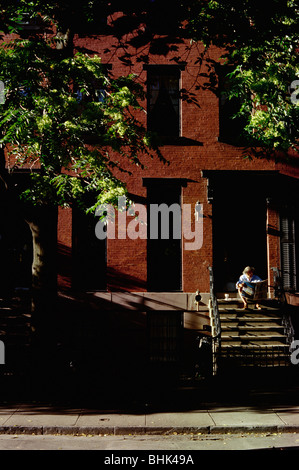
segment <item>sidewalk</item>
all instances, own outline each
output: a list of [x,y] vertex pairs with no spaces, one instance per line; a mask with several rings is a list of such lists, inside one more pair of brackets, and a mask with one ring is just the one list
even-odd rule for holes
[[250,384],[250,379],[246,384],[242,379],[234,381],[218,380],[208,384],[204,383],[197,386],[184,386],[173,389],[150,392],[145,396],[132,396],[130,400],[130,392],[121,400],[117,400],[112,395],[109,399],[98,396],[96,407],[94,402],[77,406],[70,403],[17,402],[13,403],[2,401],[0,405],[0,434],[36,434],[111,435],[193,433],[212,434],[227,433],[268,433],[299,432],[299,382],[296,376],[289,381],[284,377],[276,378],[274,383],[266,379],[263,383]]
[[270,433],[299,432],[299,406],[287,407],[281,407],[263,410],[244,407],[217,407],[185,412],[130,414],[114,412],[105,412],[80,409],[62,409],[46,406],[20,405],[14,408],[2,406],[0,410],[0,434],[37,434],[41,435],[50,434],[95,435],[164,434],[181,433],[208,434],[253,432],[258,433]]

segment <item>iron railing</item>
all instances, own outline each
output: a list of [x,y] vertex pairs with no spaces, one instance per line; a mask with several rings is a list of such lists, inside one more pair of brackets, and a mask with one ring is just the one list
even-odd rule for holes
[[213,375],[216,375],[217,371],[217,358],[219,355],[221,348],[221,325],[218,304],[217,298],[215,292],[214,276],[212,267],[209,267],[210,287],[210,316],[212,324],[212,343],[213,365]]
[[284,328],[284,333],[286,337],[287,345],[289,346],[289,350],[292,351],[292,345],[295,336],[295,332],[288,309],[287,304],[285,292],[283,286],[281,273],[277,267],[272,268],[274,276],[274,286],[275,296],[278,301],[283,305],[282,320],[282,325]]
[[291,359],[288,345],[286,343],[285,347],[279,347],[271,345],[264,345],[257,348],[248,348],[246,349],[242,347],[222,348],[220,352],[217,353],[217,363],[222,360],[226,361],[220,366],[230,368],[233,366],[264,367],[287,366],[291,364]]

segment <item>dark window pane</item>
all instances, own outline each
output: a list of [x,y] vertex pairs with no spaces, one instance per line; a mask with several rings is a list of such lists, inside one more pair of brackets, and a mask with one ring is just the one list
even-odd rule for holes
[[236,97],[229,99],[228,94],[230,85],[228,77],[226,75],[229,71],[226,67],[220,68],[219,75],[219,114],[219,140],[236,145],[241,145],[245,142],[244,131],[246,120],[244,117],[236,116],[241,107],[240,99]]
[[167,70],[167,68],[163,68],[160,72],[158,68],[156,71],[148,72],[148,130],[156,132],[161,136],[179,136],[179,70]]

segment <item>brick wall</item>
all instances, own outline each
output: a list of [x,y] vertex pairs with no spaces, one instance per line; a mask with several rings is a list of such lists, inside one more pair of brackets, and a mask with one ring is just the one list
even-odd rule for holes
[[[144,171],[124,161],[124,166],[132,171],[132,176],[117,175],[126,181],[129,193],[139,200],[146,201],[147,192],[142,178],[181,178],[187,181],[187,185],[182,188],[182,203],[194,206],[198,200],[203,206],[203,246],[198,250],[183,250],[182,259],[182,288],[184,292],[192,292],[198,289],[202,292],[209,292],[208,266],[212,265],[213,257],[212,225],[213,219],[213,205],[207,202],[207,179],[202,177],[202,170],[260,171],[267,170],[274,170],[278,167],[274,162],[261,159],[244,159],[243,149],[218,141],[219,125],[218,99],[213,91],[205,88],[207,78],[199,75],[208,71],[208,63],[204,61],[201,66],[197,66],[198,48],[187,50],[183,43],[176,52],[171,53],[167,56],[149,56],[149,64],[173,64],[174,56],[181,57],[182,62],[188,56],[188,63],[181,72],[181,87],[197,94],[198,104],[181,101],[181,130],[182,136],[190,141],[180,141],[173,145],[164,145],[161,149],[163,155],[169,164],[165,164],[156,159],[141,158],[147,167]],[[108,290],[146,291],[147,271],[146,240],[131,240],[127,238],[123,239],[108,240],[107,249]],[[112,72],[115,76],[134,71],[141,82],[147,80],[142,62],[137,61],[136,51],[128,49],[128,53],[132,52],[132,59],[136,65],[127,68],[118,57],[124,52],[113,48],[116,44],[113,38],[104,36],[97,39],[89,38],[77,38],[77,46],[94,50],[101,56],[104,63],[112,64]],[[268,232],[267,239],[269,274],[271,267],[278,266],[279,260],[278,238],[269,228],[277,229],[277,215],[274,209],[268,209]],[[61,216],[59,227],[60,238],[68,250],[71,250],[71,239],[69,229],[71,222],[68,214]],[[209,59],[218,59],[219,53],[215,48],[211,48],[208,55]],[[141,113],[140,117],[145,125],[146,115]],[[69,282],[60,275],[60,282]],[[288,165],[284,165],[283,171],[288,171]],[[64,225],[67,225],[68,236]]]

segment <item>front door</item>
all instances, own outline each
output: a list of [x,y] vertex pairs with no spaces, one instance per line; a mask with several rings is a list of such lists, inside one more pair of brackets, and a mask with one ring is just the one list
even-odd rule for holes
[[223,177],[224,181],[214,184],[213,215],[213,261],[216,292],[232,292],[236,290],[235,285],[244,268],[249,265],[255,267],[255,273],[263,279],[267,279],[267,251],[266,228],[266,205],[265,186],[259,184],[259,179],[255,180],[253,175],[250,179],[235,177]]

